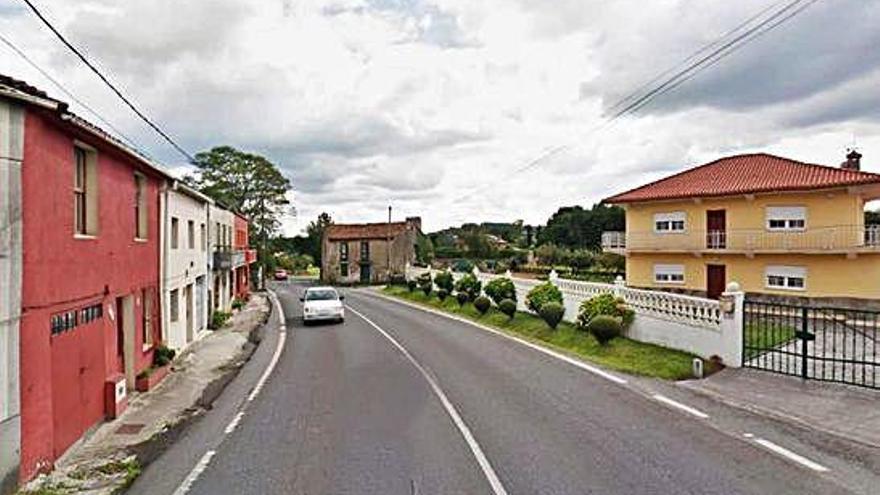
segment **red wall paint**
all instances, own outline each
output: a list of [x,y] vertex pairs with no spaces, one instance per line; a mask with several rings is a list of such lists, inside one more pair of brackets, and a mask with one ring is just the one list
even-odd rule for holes
[[[102,392],[106,378],[117,370],[115,321],[110,319],[108,309],[115,304],[115,297],[132,294],[140,298],[140,289],[159,286],[159,197],[163,179],[125,154],[61,121],[53,115],[31,108],[26,113],[22,175],[23,231],[23,272],[21,338],[21,480],[28,480],[41,471],[49,469],[56,458],[89,427],[102,420],[104,408]],[[75,239],[73,206],[74,138],[97,149],[99,231],[96,239]],[[51,335],[50,320],[52,314],[98,303],[103,305],[103,318],[58,335]],[[147,242],[135,242],[134,170],[142,172],[147,178],[148,238]],[[138,373],[152,363],[152,349],[142,351],[142,302],[135,305],[135,369]],[[158,303],[153,310],[154,334],[159,335]]]
[[[235,213],[234,218],[234,224],[233,249],[237,251],[247,250],[249,246],[249,224],[247,219]],[[246,264],[247,265],[236,268],[235,285],[235,296],[239,298],[246,298],[249,293],[250,266]]]

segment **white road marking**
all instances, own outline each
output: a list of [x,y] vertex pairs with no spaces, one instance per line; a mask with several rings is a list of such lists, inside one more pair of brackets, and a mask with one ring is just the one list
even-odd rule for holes
[[193,468],[181,485],[176,489],[173,495],[185,495],[189,490],[198,478],[207,467],[210,461],[217,452],[213,450],[208,450]]
[[699,410],[676,401],[665,396],[658,394],[651,396],[656,400],[678,409],[699,418],[704,419],[709,418],[709,415]]
[[627,380],[598,368],[563,354],[492,328],[475,322],[439,311],[406,302],[382,295],[378,297],[407,306],[418,309],[474,326],[481,329],[514,341],[540,352],[558,359],[596,375],[618,384],[626,384]]
[[232,419],[223,432],[228,435],[233,432],[236,428],[244,415],[244,411],[242,410]]
[[506,490],[494,470],[491,464],[459,413],[436,381],[427,371],[397,340],[364,315],[351,307],[347,306],[350,311],[361,318],[392,343],[423,376],[429,384],[435,394],[439,399],[447,413],[459,430],[482,470],[495,495],[507,495]]
[[285,319],[278,299],[273,292],[269,291],[270,294],[276,307],[280,324],[279,333],[279,339],[274,353],[269,364],[253,389],[247,398],[247,402],[251,402],[258,396],[269,377],[276,367],[285,346],[287,335],[286,327],[284,324]]
[[826,472],[830,469],[811,460],[763,438],[754,438],[755,442],[767,449],[807,468],[817,472]]

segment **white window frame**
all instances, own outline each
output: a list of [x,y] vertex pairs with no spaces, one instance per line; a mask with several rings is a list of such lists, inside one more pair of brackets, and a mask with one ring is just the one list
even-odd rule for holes
[[[801,232],[806,230],[807,224],[807,208],[804,206],[767,206],[765,210],[765,227],[768,231],[775,232]],[[783,226],[771,226],[771,222],[782,222]],[[797,223],[802,223],[802,225],[797,225]]]
[[[765,288],[774,290],[797,291],[803,291],[807,290],[807,268],[800,266],[774,265],[768,265],[765,269],[764,279],[765,279]],[[781,281],[779,283],[771,283],[771,278]],[[800,280],[800,287],[797,284],[796,280]]]
[[681,264],[654,264],[653,269],[654,283],[668,285],[681,285],[685,283],[685,267]]
[[[655,213],[653,216],[653,230],[655,234],[679,234],[687,232],[687,214],[683,211],[679,211],[675,212],[671,212]],[[658,228],[659,225],[665,225],[669,228]]]

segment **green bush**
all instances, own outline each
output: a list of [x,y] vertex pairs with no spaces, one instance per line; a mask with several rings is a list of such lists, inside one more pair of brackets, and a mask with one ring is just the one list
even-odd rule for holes
[[430,272],[425,272],[418,277],[417,280],[419,288],[424,292],[426,296],[430,295],[433,289],[433,280]]
[[590,321],[587,327],[588,331],[592,334],[601,345],[604,345],[616,337],[620,336],[622,332],[621,318],[608,315],[598,315]]
[[626,328],[631,324],[634,319],[635,315],[634,311],[627,307],[623,299],[615,296],[610,293],[605,293],[593,297],[584,301],[580,306],[577,320],[580,327],[586,329],[592,320],[596,317],[602,315],[612,316],[620,319],[622,329]]
[[464,293],[468,296],[468,300],[475,300],[480,295],[482,284],[474,275],[469,273],[460,278],[455,284],[455,290],[459,293]]
[[409,291],[409,292],[413,292],[418,286],[418,282],[415,280],[408,280],[406,284]]
[[550,302],[555,302],[561,305],[563,304],[563,297],[561,291],[554,285],[550,281],[536,286],[529,292],[526,298],[526,304],[529,309],[536,313],[540,314],[540,310],[543,305]]
[[474,305],[477,310],[484,315],[488,311],[491,306],[491,302],[488,297],[482,296],[478,296],[474,301]]
[[449,293],[446,289],[445,289],[440,288],[437,292],[437,296],[441,302],[445,300]]
[[474,268],[474,263],[471,261],[466,259],[462,259],[457,261],[453,264],[453,271],[461,273],[466,273],[471,274]]
[[509,278],[503,277],[499,278],[496,278],[487,283],[483,291],[497,304],[506,299],[516,301],[516,292],[514,284]]
[[212,315],[211,320],[209,326],[212,330],[216,330],[223,327],[227,321],[231,317],[231,313],[223,311],[215,311]]
[[232,309],[236,310],[240,310],[245,304],[245,300],[238,298],[234,298],[231,304]]
[[510,318],[512,319],[516,313],[517,305],[515,301],[510,299],[503,299],[498,305],[499,310]]
[[565,310],[564,306],[560,303],[553,301],[548,301],[541,306],[539,312],[541,317],[551,329],[556,329],[563,317]]
[[445,290],[447,294],[452,292],[454,288],[454,279],[452,273],[447,271],[445,271],[440,273],[435,276],[434,281],[438,288]]
[[155,348],[153,356],[153,363],[152,363],[154,367],[160,367],[165,366],[170,363],[176,355],[176,350],[169,348],[163,344]]
[[457,292],[456,295],[456,299],[459,304],[460,307],[463,307],[469,300],[470,299],[467,293],[461,292]]

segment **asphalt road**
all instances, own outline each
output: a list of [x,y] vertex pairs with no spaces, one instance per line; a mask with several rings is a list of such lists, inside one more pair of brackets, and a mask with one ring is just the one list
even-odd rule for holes
[[[346,291],[349,308],[345,324],[304,327],[299,319],[302,286],[292,283],[276,287],[287,319],[287,341],[274,372],[229,433],[218,432],[217,420],[200,426],[149,468],[132,489],[133,493],[181,493],[180,484],[188,474],[194,480],[186,493],[213,494],[692,494],[846,493],[832,476],[807,469],[616,384],[510,340],[449,319],[376,298],[359,291]],[[245,385],[235,385],[219,405],[224,423],[242,403]],[[265,363],[275,340],[270,338],[261,347],[256,362]],[[206,448],[213,456],[192,473]],[[245,369],[245,377],[258,371]]]

